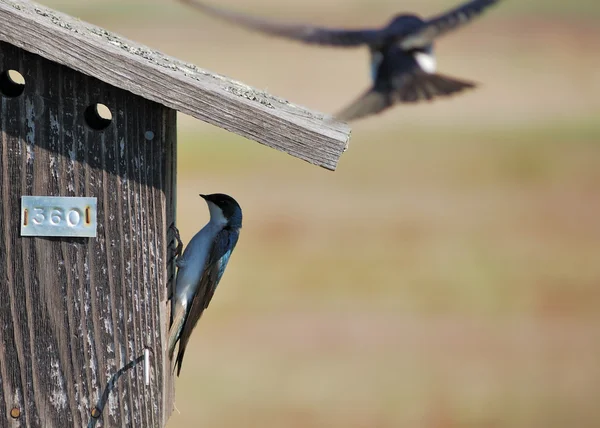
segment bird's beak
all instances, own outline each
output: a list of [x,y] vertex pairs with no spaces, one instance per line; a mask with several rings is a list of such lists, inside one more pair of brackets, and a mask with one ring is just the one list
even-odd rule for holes
[[199,194],[199,196],[206,200],[207,199],[207,195],[201,194]]

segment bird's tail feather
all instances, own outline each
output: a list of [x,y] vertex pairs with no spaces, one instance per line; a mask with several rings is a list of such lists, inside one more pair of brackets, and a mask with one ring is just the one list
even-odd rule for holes
[[171,313],[172,319],[171,327],[169,331],[168,342],[167,341],[168,347],[169,358],[172,359],[176,344],[180,336],[183,329],[183,325],[185,320],[186,312],[182,306],[177,308],[174,304],[175,313]]
[[397,103],[414,103],[422,101],[429,101],[439,97],[446,97],[476,87],[475,83],[461,80],[438,74],[420,73],[403,74],[400,80],[392,81],[392,88],[372,88],[367,91],[347,107],[334,116],[339,120],[348,122],[368,116],[380,113]]
[[420,73],[416,73],[405,76],[405,81],[398,85],[394,97],[396,102],[405,103],[409,103],[434,100],[433,98],[450,96],[468,89],[474,88],[476,84],[472,82],[457,79],[440,74]]

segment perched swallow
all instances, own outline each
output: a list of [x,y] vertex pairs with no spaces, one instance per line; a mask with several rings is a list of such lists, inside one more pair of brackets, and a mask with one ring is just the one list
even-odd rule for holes
[[393,18],[387,26],[381,29],[361,29],[351,30],[322,28],[308,25],[279,23],[258,18],[208,5],[194,0],[179,0],[208,14],[257,31],[310,44],[346,47],[368,46],[371,54],[371,67],[372,87],[350,105],[336,115],[339,120],[350,121],[381,112],[397,103],[412,103],[451,95],[476,86],[473,82],[456,79],[436,73],[436,62],[433,50],[433,42],[437,38],[468,23],[500,0],[473,0],[433,18],[426,20],[412,14],[400,14]]
[[[210,220],[191,240],[181,256],[177,258],[176,264],[178,268],[175,288],[171,301],[171,323],[168,341],[169,358],[172,359],[176,343],[180,342],[176,362],[178,377],[181,369],[183,357],[191,334],[203,312],[208,306],[221,279],[233,251],[237,243],[242,225],[242,211],[238,203],[228,195],[222,194],[199,195],[206,200],[210,214]],[[176,238],[178,242],[177,254],[183,246],[179,236],[179,232],[175,229]]]

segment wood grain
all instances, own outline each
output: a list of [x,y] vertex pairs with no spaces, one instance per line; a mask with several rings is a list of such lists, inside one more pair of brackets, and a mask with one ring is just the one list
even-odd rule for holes
[[238,82],[188,64],[79,20],[25,0],[0,0],[0,39],[112,85],[187,114],[327,169],[335,170],[341,155],[347,147],[351,131],[348,125],[300,107]]
[[[0,41],[0,70],[16,69],[25,77],[25,92],[17,98],[0,97],[0,309],[0,426],[25,427],[124,427],[163,427],[172,409],[173,386],[170,363],[165,360],[164,343],[168,317],[166,304],[168,279],[174,269],[168,244],[168,227],[174,220],[174,192],[176,132],[176,111],[144,99]],[[84,196],[97,198],[98,238],[20,237],[20,199],[21,195]],[[113,123],[103,131],[93,130],[86,125],[83,113],[87,106],[99,101],[112,109]],[[134,364],[146,347],[151,349],[151,385],[146,387],[142,365]],[[21,409],[18,420],[9,416],[12,407]],[[100,408],[99,418],[90,417],[95,406]],[[153,139],[146,138],[146,131],[153,131]]]

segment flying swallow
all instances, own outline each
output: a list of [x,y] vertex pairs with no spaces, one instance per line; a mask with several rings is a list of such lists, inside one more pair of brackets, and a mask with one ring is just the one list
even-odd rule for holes
[[423,19],[413,14],[401,14],[394,17],[387,26],[379,29],[332,29],[307,25],[275,22],[216,7],[194,0],[179,0],[205,13],[241,26],[267,34],[294,40],[309,44],[339,47],[354,47],[368,45],[370,52],[372,86],[350,105],[335,115],[339,119],[347,122],[382,112],[397,103],[415,103],[425,100],[430,101],[438,97],[446,97],[477,86],[474,82],[457,79],[437,73],[437,66],[433,48],[434,40],[470,22],[500,0],[472,0],[432,18]]

